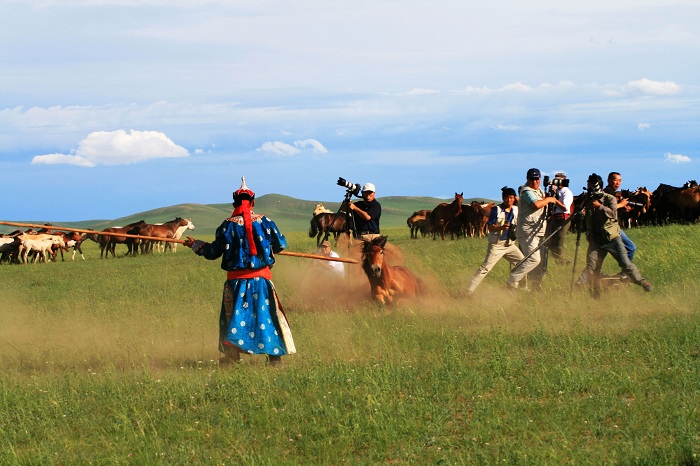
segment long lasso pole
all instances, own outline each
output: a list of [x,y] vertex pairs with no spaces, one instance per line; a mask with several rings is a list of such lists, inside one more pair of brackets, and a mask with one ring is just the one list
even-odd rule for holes
[[[105,236],[117,236],[144,240],[161,241],[173,243],[184,244],[185,240],[170,238],[157,237],[141,235],[136,235],[124,233],[92,230],[67,227],[56,225],[45,225],[4,221],[0,221],[0,225],[14,226],[28,228],[35,228],[62,231],[70,231],[80,233],[93,234]],[[282,251],[275,254],[296,257],[357,264],[357,260],[349,258],[337,258],[316,254],[311,254],[286,251]]]

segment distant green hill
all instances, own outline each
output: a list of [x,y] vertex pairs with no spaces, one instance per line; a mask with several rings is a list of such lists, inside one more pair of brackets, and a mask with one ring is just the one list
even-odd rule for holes
[[[113,226],[121,226],[141,220],[151,223],[162,223],[178,217],[191,219],[196,228],[195,235],[211,235],[225,218],[229,217],[232,211],[232,204],[180,204],[172,206],[155,209],[112,220],[91,220],[61,223],[62,226],[99,230]],[[301,200],[279,194],[269,194],[256,198],[255,211],[263,214],[275,221],[283,232],[308,231],[314,208],[318,202]],[[416,210],[431,209],[443,202],[451,202],[451,199],[443,199],[428,197],[398,196],[377,198],[382,206],[381,226],[387,227],[405,226],[407,218]],[[340,206],[340,202],[323,202],[324,206],[335,213]],[[5,233],[14,230],[14,227],[0,226],[0,231]],[[483,201],[483,198],[464,199],[465,204],[474,200]]]

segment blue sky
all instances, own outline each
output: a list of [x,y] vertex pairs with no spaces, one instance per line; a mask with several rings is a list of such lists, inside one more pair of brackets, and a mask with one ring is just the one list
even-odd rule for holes
[[675,0],[557,1],[326,1],[4,0],[0,5],[0,152],[2,220],[65,221],[115,218],[150,209],[184,203],[228,203],[243,174],[257,195],[276,193],[314,201],[341,201],[345,191],[335,184],[339,175],[355,183],[374,182],[378,196],[429,196],[447,198],[460,191],[467,197],[499,198],[501,187],[522,185],[527,168],[536,167],[549,174],[565,170],[576,193],[591,173],[622,172],[624,188],[649,187],[698,179],[700,104],[700,32],[697,27],[700,2]]

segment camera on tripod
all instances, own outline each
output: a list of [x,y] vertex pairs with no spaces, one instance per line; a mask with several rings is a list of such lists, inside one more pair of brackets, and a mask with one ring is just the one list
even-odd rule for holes
[[594,173],[589,176],[587,181],[587,185],[586,189],[591,199],[600,201],[604,196],[602,177]]
[[552,179],[545,175],[543,178],[543,185],[545,186],[568,187],[569,185],[570,180],[567,178],[560,178],[556,177]]
[[348,182],[348,181],[341,177],[339,177],[337,183],[338,186],[346,187],[348,194],[351,194],[357,197],[361,197],[360,189],[361,191],[361,185]]

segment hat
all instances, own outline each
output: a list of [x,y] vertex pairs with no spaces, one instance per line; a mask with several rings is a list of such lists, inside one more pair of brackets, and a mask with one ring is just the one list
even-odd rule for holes
[[329,241],[325,240],[320,243],[320,247],[327,247],[331,248],[331,243]]
[[252,201],[255,197],[255,193],[246,186],[245,177],[241,177],[241,187],[233,193],[233,199],[236,204],[240,204],[241,201],[246,200]]
[[527,171],[527,180],[539,180],[540,178],[540,170],[535,168],[532,168]]
[[365,183],[362,189],[362,192],[370,191],[371,192],[375,192],[375,188],[374,184],[370,183]]
[[241,187],[233,193],[233,200],[234,210],[231,216],[236,216],[241,215],[244,220],[244,226],[249,249],[249,251],[253,256],[257,255],[257,251],[252,230],[251,207],[251,203],[254,201],[255,193],[247,188],[244,176],[241,179]]

